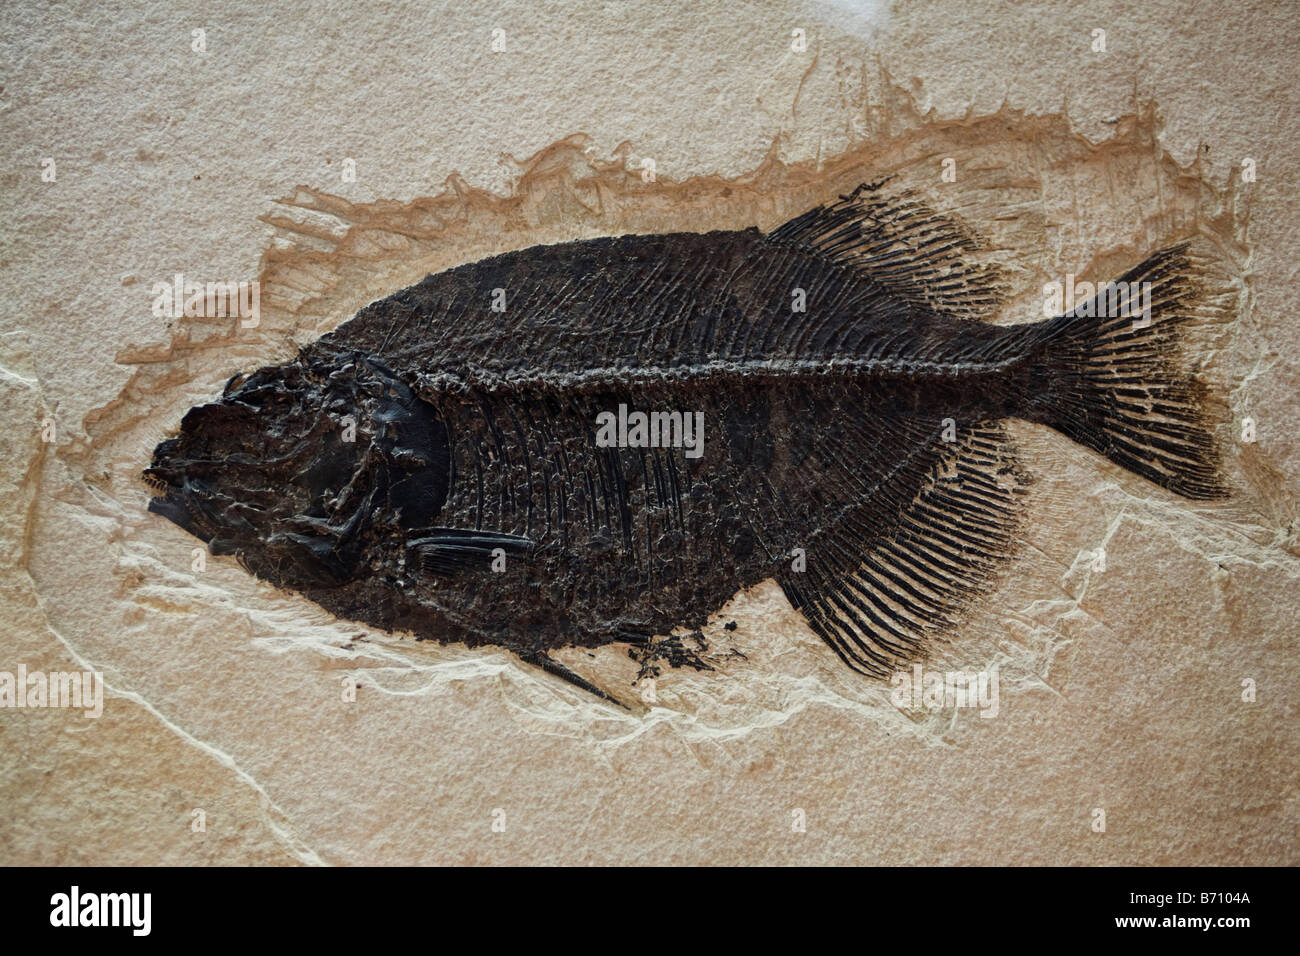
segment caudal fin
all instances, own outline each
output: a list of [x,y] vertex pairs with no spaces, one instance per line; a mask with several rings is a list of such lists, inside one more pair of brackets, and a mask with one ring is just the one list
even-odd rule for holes
[[1189,499],[1212,499],[1227,496],[1220,470],[1220,456],[1207,411],[1208,392],[1180,359],[1184,334],[1207,299],[1186,242],[1157,252],[1114,283],[1103,284],[1096,296],[1068,314],[1039,324],[1035,368],[1037,417],[1081,444],[1091,447],[1122,467]]

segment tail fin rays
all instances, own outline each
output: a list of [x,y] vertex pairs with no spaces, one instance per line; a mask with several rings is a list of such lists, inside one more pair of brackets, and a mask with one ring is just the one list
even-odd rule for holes
[[1184,326],[1195,317],[1204,292],[1189,253],[1188,242],[1159,251],[1067,315],[1041,323],[1035,363],[1043,384],[1034,390],[1039,420],[1106,456],[1111,461],[1167,489],[1191,499],[1215,499],[1227,496],[1219,466],[1220,454],[1207,411],[1208,389],[1177,361]]

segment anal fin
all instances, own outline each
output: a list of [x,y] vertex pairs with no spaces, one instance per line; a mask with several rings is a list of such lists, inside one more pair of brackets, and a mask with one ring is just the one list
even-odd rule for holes
[[960,429],[956,441],[919,447],[860,508],[847,510],[840,521],[809,546],[805,573],[786,572],[779,580],[793,606],[803,614],[811,627],[855,672],[884,678],[897,669],[925,656],[932,638],[958,624],[966,607],[994,587],[998,573],[1015,550],[1017,531],[1024,512],[1021,500],[1028,482],[1001,425],[985,421]]

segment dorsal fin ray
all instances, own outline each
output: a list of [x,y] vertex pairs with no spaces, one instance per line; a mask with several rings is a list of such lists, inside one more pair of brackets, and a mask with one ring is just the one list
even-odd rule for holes
[[835,202],[816,207],[779,226],[766,236],[769,244],[796,246],[857,270],[903,300],[948,315],[976,319],[986,318],[1003,300],[1002,274],[994,264],[977,261],[985,246],[978,236],[958,221],[933,209],[912,189],[887,190],[888,179],[860,186]]

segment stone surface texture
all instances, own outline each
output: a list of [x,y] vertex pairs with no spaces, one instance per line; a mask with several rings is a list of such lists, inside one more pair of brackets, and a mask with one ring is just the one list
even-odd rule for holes
[[[19,864],[716,863],[1298,864],[1300,556],[1300,347],[1293,299],[1300,240],[1296,3],[934,2],[417,4],[12,2],[0,10],[0,292],[0,671],[102,671],[104,715],[54,709],[0,709],[0,861]],[[666,671],[646,713],[620,713],[496,650],[473,651],[374,632],[258,582],[227,557],[194,570],[194,539],[145,509],[150,494],[138,473],[189,406],[214,398],[230,375],[271,363],[427,272],[538,243],[629,232],[772,226],[877,174],[900,175],[986,236],[1011,285],[1003,322],[1037,318],[1043,283],[1069,274],[1109,279],[1166,241],[1196,232],[1216,243],[1230,267],[1234,318],[1198,345],[1197,361],[1221,398],[1230,502],[1193,505],[1141,482],[1061,437],[1025,424],[1014,429],[1035,483],[1026,549],[934,666],[1000,669],[1000,713],[902,711],[882,686],[849,674],[768,582],[735,597],[707,628],[712,645],[743,652],[712,672]],[[262,282],[261,323],[154,316],[152,286],[175,275]],[[630,693],[637,666],[617,646],[564,660]],[[956,159],[957,182],[941,182],[942,159]],[[1258,440],[1238,440],[1249,416]]]

